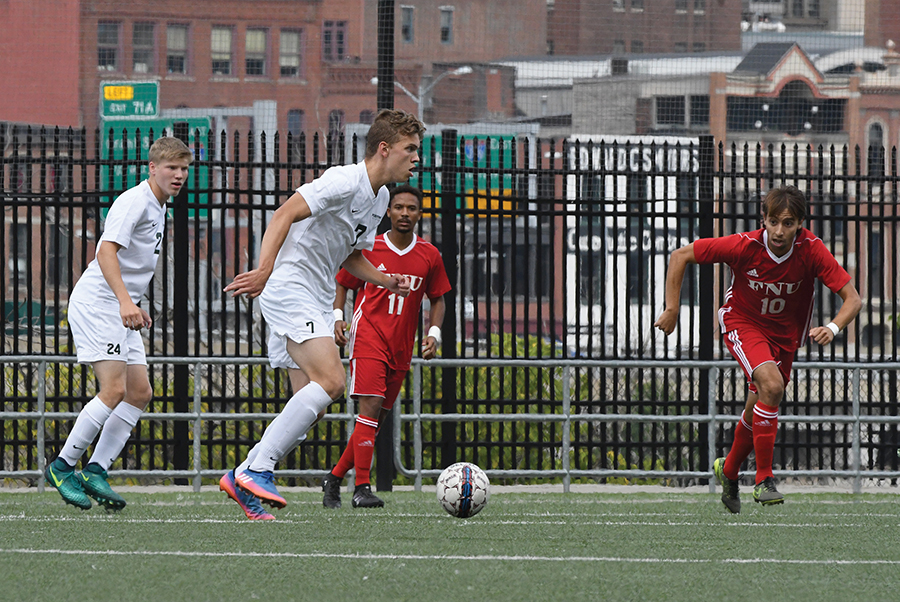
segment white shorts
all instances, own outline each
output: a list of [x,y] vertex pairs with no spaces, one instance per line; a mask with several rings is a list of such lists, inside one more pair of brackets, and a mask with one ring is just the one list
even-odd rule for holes
[[73,301],[69,301],[67,318],[73,337],[79,363],[92,363],[105,360],[124,361],[128,365],[147,365],[143,338],[140,332],[128,329],[123,326],[121,317],[117,308],[109,307],[96,307]]
[[258,299],[263,316],[269,328],[268,343],[268,356],[270,365],[274,368],[300,369],[287,352],[287,338],[299,344],[310,339],[325,337],[334,338],[334,317],[332,308],[313,298],[303,286],[279,284],[273,286],[267,285]]

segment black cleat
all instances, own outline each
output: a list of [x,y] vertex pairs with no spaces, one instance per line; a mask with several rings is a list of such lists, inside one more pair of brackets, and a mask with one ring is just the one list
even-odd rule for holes
[[723,489],[721,498],[723,503],[730,512],[735,514],[740,513],[741,505],[739,494],[738,480],[734,480],[727,478],[724,474],[724,468],[725,458],[719,457],[714,462],[714,472],[716,477]]
[[323,507],[331,509],[339,509],[341,505],[340,489],[342,480],[330,472],[323,478],[322,487],[324,493],[323,498]]
[[356,486],[352,500],[352,508],[379,508],[384,507],[384,501],[373,494],[369,483],[367,483]]
[[753,493],[754,501],[766,505],[784,504],[784,497],[776,488],[774,479],[771,477],[766,477],[763,481],[755,486]]

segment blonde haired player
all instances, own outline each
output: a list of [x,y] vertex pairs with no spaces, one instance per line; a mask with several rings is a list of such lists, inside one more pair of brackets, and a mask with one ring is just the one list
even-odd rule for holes
[[[147,289],[156,267],[166,226],[166,204],[171,196],[177,195],[186,181],[192,158],[190,149],[177,138],[165,137],[155,141],[149,151],[149,178],[121,194],[110,207],[95,256],[72,290],[68,306],[68,320],[77,352],[78,363],[90,363],[100,386],[97,395],[83,407],[59,455],[45,470],[45,477],[59,492],[66,503],[85,509],[91,508],[90,497],[108,508],[121,509],[127,502],[108,485],[107,469],[120,453],[152,396],[141,329],[152,327],[149,313],[137,305]],[[100,437],[87,464],[81,472],[74,471],[76,463],[99,432]]]
[[249,519],[271,519],[273,515],[250,512],[246,506],[247,494],[277,509],[287,505],[274,484],[274,467],[300,440],[333,400],[343,395],[346,375],[334,340],[332,303],[335,295],[334,279],[341,265],[356,277],[388,289],[403,298],[409,293],[409,282],[403,276],[382,274],[361,253],[373,246],[377,227],[385,214],[389,197],[387,184],[410,179],[416,166],[424,127],[417,118],[401,111],[381,110],[368,131],[365,160],[355,165],[331,167],[315,180],[300,187],[274,214],[262,240],[258,268],[238,275],[225,289],[235,295],[259,296],[260,308],[269,328],[268,350],[271,367],[288,369],[294,394],[241,464],[220,479],[220,488],[240,505]]

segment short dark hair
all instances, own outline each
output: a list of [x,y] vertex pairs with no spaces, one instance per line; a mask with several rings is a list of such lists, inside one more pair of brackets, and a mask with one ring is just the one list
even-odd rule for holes
[[425,131],[425,127],[417,117],[413,115],[400,110],[382,109],[377,115],[367,134],[366,145],[366,158],[374,157],[381,142],[393,144],[404,137],[417,135],[421,139]]
[[770,190],[763,201],[762,208],[764,217],[777,216],[786,210],[799,222],[804,221],[807,215],[807,202],[804,193],[794,186],[782,186]]
[[422,208],[424,193],[418,188],[408,184],[401,184],[390,190],[390,199],[392,200],[399,194],[406,193],[411,194],[417,198],[420,210]]

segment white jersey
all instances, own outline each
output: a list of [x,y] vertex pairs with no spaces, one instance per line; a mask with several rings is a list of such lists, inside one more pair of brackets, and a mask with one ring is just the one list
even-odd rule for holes
[[[97,247],[97,253],[105,241],[114,242],[122,246],[117,255],[123,282],[132,300],[136,305],[147,289],[156,267],[165,230],[166,208],[156,197],[147,180],[123,193],[111,205],[107,215],[103,233]],[[118,309],[119,303],[102,273],[96,255],[77,282],[70,295],[70,300],[96,306],[105,306]]]
[[386,213],[390,195],[388,189],[382,185],[377,194],[373,191],[364,162],[353,165],[331,167],[315,180],[299,187],[297,191],[310,207],[311,216],[292,225],[276,259],[272,273],[262,294],[266,296],[277,296],[283,288],[297,286],[304,288],[330,312],[335,294],[335,278],[342,264],[354,250],[373,249],[377,228]]

